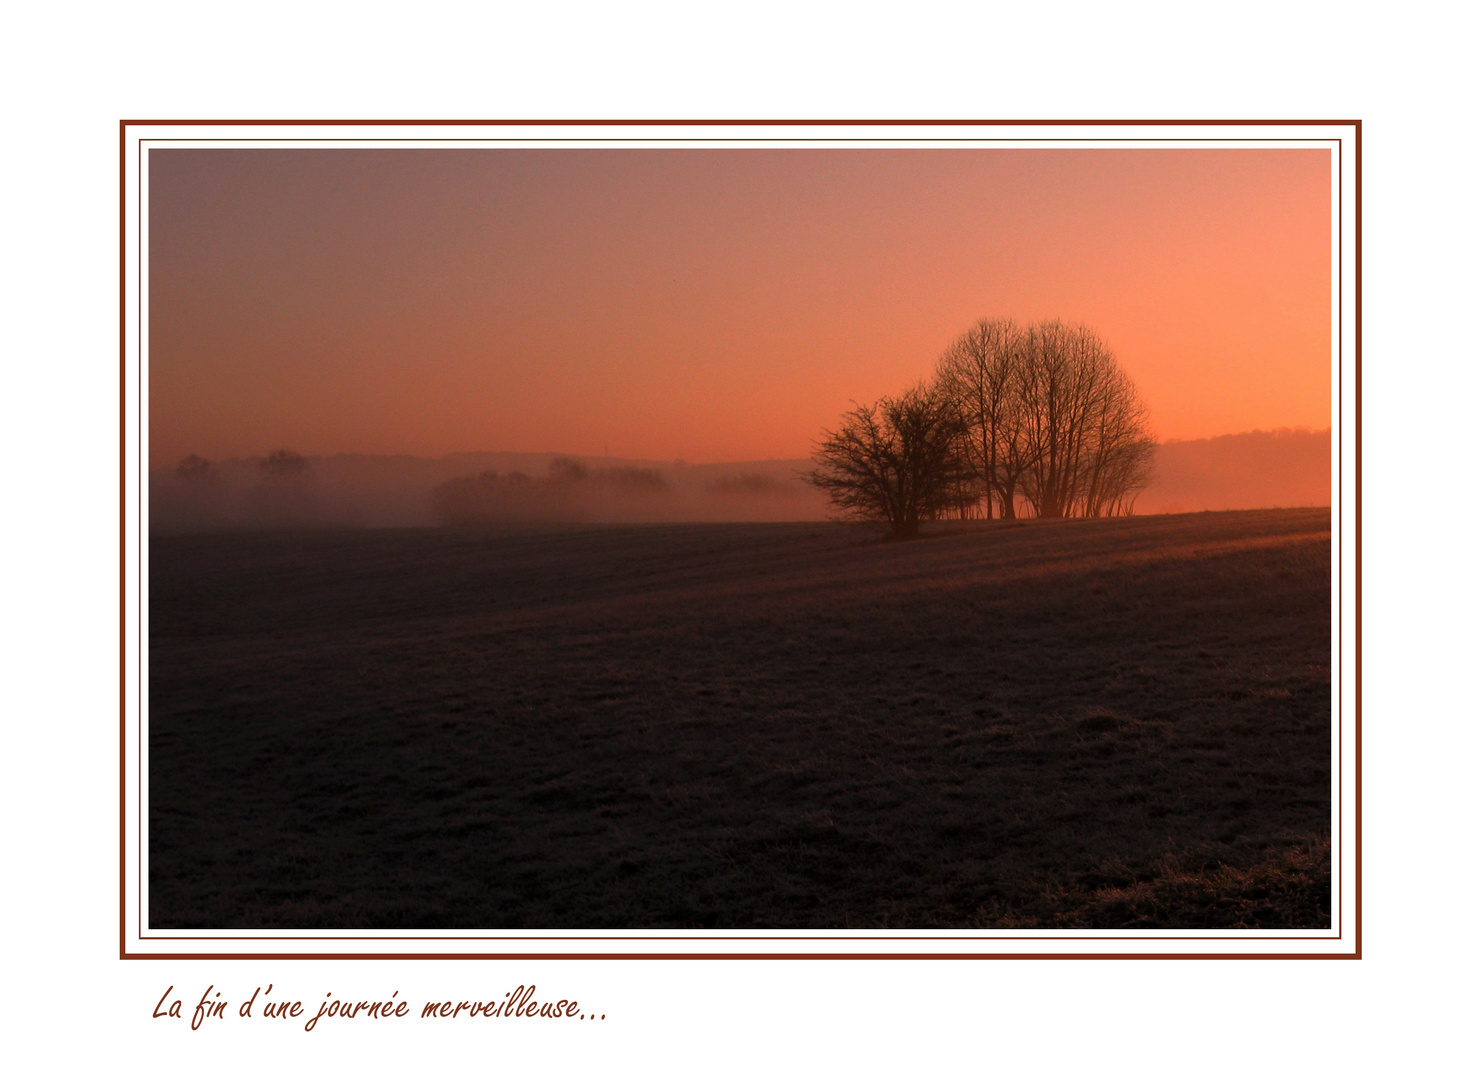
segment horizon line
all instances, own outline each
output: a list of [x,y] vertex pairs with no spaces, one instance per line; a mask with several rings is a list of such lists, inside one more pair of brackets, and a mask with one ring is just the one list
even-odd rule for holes
[[[681,455],[670,458],[581,453],[564,450],[543,450],[477,449],[448,451],[440,454],[346,450],[302,454],[304,458],[321,459],[340,457],[405,458],[420,461],[439,461],[457,457],[504,454],[537,457],[566,457],[582,460],[610,460],[629,461],[668,466],[704,467],[812,460],[812,455],[740,458],[711,461],[690,461]],[[1314,435],[1331,434],[1332,427],[1316,428],[1305,425],[1288,425],[1271,428],[1257,428],[1200,437],[1157,439],[1158,446],[1199,442],[1251,435],[1306,434]],[[226,456],[207,460],[220,462],[260,460],[279,449],[293,449],[285,445],[266,450],[259,454]],[[160,461],[151,456],[148,468],[168,468],[182,460]]]

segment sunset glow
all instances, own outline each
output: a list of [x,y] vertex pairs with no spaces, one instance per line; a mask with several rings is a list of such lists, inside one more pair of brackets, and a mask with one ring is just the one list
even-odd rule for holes
[[285,150],[152,150],[149,162],[149,443],[152,462],[258,455],[283,445],[309,455],[346,452],[432,456],[470,450],[549,451],[698,462],[801,457],[850,404],[897,391],[930,373],[941,350],[979,316],[1081,321],[1095,328],[1138,384],[1158,438],[1192,439],[1255,429],[1330,424],[1330,176],[1327,150],[890,149],[870,150]]

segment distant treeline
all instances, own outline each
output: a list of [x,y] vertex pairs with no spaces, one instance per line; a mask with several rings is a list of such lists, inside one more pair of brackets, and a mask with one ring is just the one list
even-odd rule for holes
[[311,458],[283,448],[260,457],[211,461],[192,453],[173,466],[150,468],[149,519],[151,531],[167,533],[256,529],[426,526],[430,525],[495,526],[555,523],[820,520],[824,515],[825,501],[799,479],[807,460],[756,461],[737,464],[694,465],[532,453],[473,453],[434,458],[345,454]]
[[447,525],[473,525],[495,523],[581,522],[615,509],[614,504],[629,504],[628,509],[660,510],[656,503],[670,494],[672,488],[660,472],[651,468],[625,467],[593,469],[575,458],[558,457],[550,464],[547,476],[536,479],[519,470],[502,474],[492,469],[473,476],[457,477],[437,486],[433,492],[434,512],[439,523]]

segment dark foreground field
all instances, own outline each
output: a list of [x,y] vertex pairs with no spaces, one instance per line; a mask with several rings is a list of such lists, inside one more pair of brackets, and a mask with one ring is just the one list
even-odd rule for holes
[[150,544],[150,924],[155,927],[557,928],[562,927],[1325,927],[1329,922],[1329,512],[1291,510],[990,526],[906,543],[881,543],[850,527],[823,524],[639,526],[509,536],[421,530],[155,538]]

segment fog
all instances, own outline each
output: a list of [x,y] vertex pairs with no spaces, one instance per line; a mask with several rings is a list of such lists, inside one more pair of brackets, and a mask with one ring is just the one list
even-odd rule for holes
[[[469,453],[430,458],[346,454],[307,458],[280,450],[262,457],[206,462],[193,456],[176,466],[150,469],[149,516],[151,533],[297,528],[451,526],[820,520],[830,516],[826,499],[800,479],[813,464],[806,458],[697,465],[639,460],[577,457],[555,453]],[[1135,504],[1139,514],[1325,505],[1329,504],[1330,432],[1283,429],[1168,442],[1159,446],[1153,482]]]
[[1331,503],[1330,431],[1290,428],[1240,433],[1199,440],[1171,440],[1160,445],[1155,461],[1153,483],[1136,502],[1137,513],[1175,513],[1199,511],[1325,506]]
[[825,498],[798,477],[812,465],[807,459],[700,465],[605,458],[583,458],[553,453],[468,453],[432,459],[403,456],[341,455],[300,459],[302,467],[275,468],[275,457],[185,463],[175,468],[155,468],[150,471],[150,529],[155,533],[284,528],[378,527],[819,520],[828,516]]

